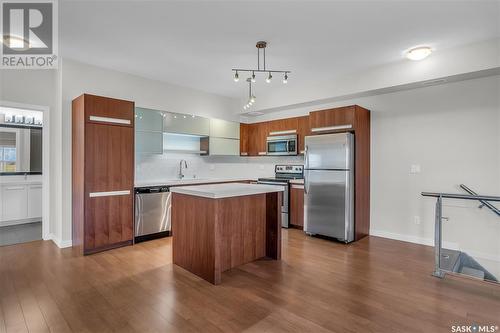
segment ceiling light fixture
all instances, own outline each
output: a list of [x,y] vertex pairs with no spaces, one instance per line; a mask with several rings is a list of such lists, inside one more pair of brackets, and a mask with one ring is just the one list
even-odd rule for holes
[[430,47],[426,46],[418,46],[420,47],[416,47],[409,49],[406,53],[406,57],[411,60],[416,61],[425,59],[428,56],[432,53],[432,49]]
[[[266,73],[269,75],[265,81],[269,83],[272,78],[272,73],[278,73],[286,75],[292,72],[291,71],[285,70],[270,70],[266,68],[266,52],[267,42],[263,41],[256,42],[256,47],[258,52],[257,61],[257,69],[247,69],[235,68],[231,71],[235,72],[234,76],[236,83],[238,76],[238,72],[245,72],[252,73],[251,77],[252,81],[251,82],[255,83],[255,73],[259,74],[260,73]],[[263,65],[261,68],[260,58],[261,50],[263,54]]]
[[237,82],[239,81],[239,75],[237,70],[234,75],[234,81]]
[[284,75],[284,77],[282,82],[285,84],[287,84],[288,80],[288,76],[286,72]]
[[252,80],[251,78],[247,78],[246,81],[248,82],[249,86],[249,91],[248,100],[246,105],[244,105],[243,109],[245,110],[249,108],[255,103],[256,99],[256,98],[252,91]]
[[270,83],[272,79],[272,75],[270,71],[269,74],[267,78],[266,79],[266,83]]

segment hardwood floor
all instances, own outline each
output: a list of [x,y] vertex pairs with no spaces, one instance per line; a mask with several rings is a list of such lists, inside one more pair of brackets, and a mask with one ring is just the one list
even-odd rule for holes
[[441,280],[431,276],[433,255],[432,248],[374,237],[368,237],[348,246],[305,236],[300,230],[283,230],[282,261],[264,260],[253,262],[224,273],[221,285],[215,286],[171,264],[171,237],[83,257],[74,254],[71,249],[60,250],[51,241],[39,241],[0,248],[0,332],[67,332],[71,331],[86,332],[148,332],[152,331],[173,332],[217,332],[221,331],[276,332],[294,331],[313,332],[451,332],[451,325],[481,324],[500,325],[500,290],[498,286],[452,277]]

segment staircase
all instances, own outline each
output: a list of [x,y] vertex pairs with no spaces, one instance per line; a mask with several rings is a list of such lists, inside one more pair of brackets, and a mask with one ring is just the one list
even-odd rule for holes
[[445,271],[463,274],[475,278],[482,280],[487,280],[491,282],[498,282],[498,279],[482,266],[473,258],[466,253],[461,251],[446,249],[443,248],[441,252],[440,268]]
[[469,194],[438,193],[428,192],[422,192],[422,196],[427,197],[436,197],[435,219],[434,253],[435,261],[433,275],[442,279],[448,272],[463,274],[480,280],[499,283],[498,279],[480,264],[471,256],[464,252],[442,248],[442,219],[443,221],[442,211],[443,199],[453,199],[479,201],[481,205],[478,208],[486,207],[500,218],[500,209],[490,202],[500,202],[500,197],[479,195],[471,189],[462,183],[459,187]]

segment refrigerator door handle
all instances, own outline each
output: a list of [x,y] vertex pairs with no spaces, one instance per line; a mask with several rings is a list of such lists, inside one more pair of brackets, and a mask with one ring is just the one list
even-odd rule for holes
[[308,190],[307,176],[308,175],[304,174],[304,184],[303,188],[304,190],[304,194],[307,194]]
[[304,156],[305,162],[304,160],[305,164],[305,169],[309,169],[308,156],[308,147],[309,146],[305,145]]

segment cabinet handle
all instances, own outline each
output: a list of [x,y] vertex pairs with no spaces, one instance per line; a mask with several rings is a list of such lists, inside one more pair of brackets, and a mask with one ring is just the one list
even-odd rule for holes
[[297,130],[295,129],[291,130],[287,130],[279,131],[269,132],[269,135],[278,135],[289,134],[293,134],[297,132]]
[[290,186],[294,189],[302,189],[302,190],[304,189],[304,185],[299,185],[293,184]]
[[30,186],[30,189],[35,189],[42,188],[42,185],[34,185]]
[[312,128],[311,131],[312,132],[331,131],[336,130],[348,129],[352,129],[352,124],[347,124],[349,125],[343,125],[324,127]]
[[128,195],[130,194],[130,190],[124,190],[120,191],[115,191],[97,192],[93,192],[89,193],[89,197],[96,197],[115,196],[119,196]]
[[262,156],[267,155],[267,152],[258,152],[258,155]]
[[16,186],[14,187],[10,187],[4,188],[7,190],[21,190],[25,188],[24,186]]
[[107,123],[124,124],[130,125],[131,123],[131,121],[127,119],[114,118],[106,117],[94,116],[90,116],[89,119],[91,121],[103,122]]
[[240,155],[242,156],[246,156],[249,154],[246,152],[241,152]]

